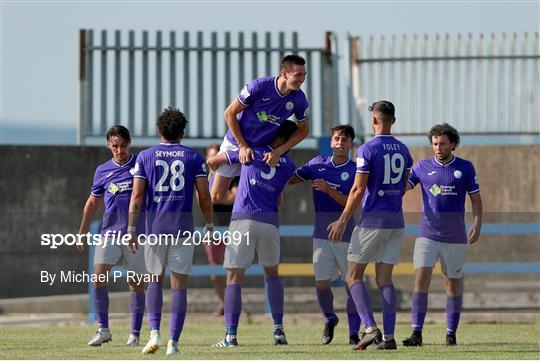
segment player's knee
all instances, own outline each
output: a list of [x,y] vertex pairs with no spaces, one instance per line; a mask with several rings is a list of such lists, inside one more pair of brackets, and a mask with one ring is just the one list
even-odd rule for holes
[[387,285],[392,284],[392,280],[391,276],[383,275],[376,275],[375,280],[377,286],[380,287]]
[[144,283],[142,282],[138,283],[134,281],[130,281],[128,284],[129,286],[130,292],[133,293],[137,294],[145,292],[144,291]]
[[218,190],[212,190],[211,189],[210,194],[212,201],[212,203],[217,204],[221,203],[224,199],[225,195],[225,193],[221,192]]
[[264,268],[265,276],[268,277],[275,277],[279,276],[278,269],[278,267],[276,266],[274,267],[270,267]]
[[327,280],[316,281],[316,289],[323,292],[329,290],[331,286],[330,287],[330,282],[331,281]]

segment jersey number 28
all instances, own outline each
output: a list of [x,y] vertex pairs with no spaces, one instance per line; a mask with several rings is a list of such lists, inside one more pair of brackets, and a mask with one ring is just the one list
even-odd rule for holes
[[[172,162],[170,166],[166,161],[162,160],[156,160],[154,165],[158,166],[163,167],[163,174],[156,185],[154,189],[158,192],[165,192],[169,191],[169,187],[174,191],[179,191],[183,189],[185,182],[183,174],[185,168],[184,163],[180,160],[176,160]],[[164,185],[169,177],[169,170],[171,174],[168,184],[170,185]]]

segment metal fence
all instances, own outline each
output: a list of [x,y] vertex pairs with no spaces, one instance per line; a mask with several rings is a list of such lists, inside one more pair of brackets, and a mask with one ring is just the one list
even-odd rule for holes
[[306,58],[308,76],[303,88],[311,104],[310,137],[319,137],[339,117],[337,83],[337,60],[334,35],[330,33],[325,34],[325,47],[317,48],[301,47],[297,32],[286,35],[283,31],[277,34],[265,33],[197,33],[171,31],[167,34],[158,31],[151,35],[147,31],[126,33],[101,31],[99,41],[95,39],[93,30],[80,30],[79,123],[78,144],[102,144],[107,129],[114,124],[124,124],[131,130],[139,145],[155,143],[155,119],[162,110],[170,105],[179,107],[190,121],[186,134],[188,138],[220,140],[226,132],[226,124],[222,115],[225,109],[245,83],[260,76],[278,74],[280,60],[286,53],[295,52]]
[[357,128],[359,133],[370,134],[370,117],[367,106],[378,99],[388,99],[396,105],[396,118],[395,133],[405,135],[425,134],[433,124],[445,121],[455,126],[464,134],[519,134],[538,135],[540,130],[540,64],[539,37],[538,32],[533,34],[492,34],[488,36],[468,34],[464,36],[458,34],[454,39],[447,35],[400,37],[395,36],[375,38],[349,37],[350,60],[349,64],[350,76],[349,85],[352,96],[349,100],[349,109],[357,112]]

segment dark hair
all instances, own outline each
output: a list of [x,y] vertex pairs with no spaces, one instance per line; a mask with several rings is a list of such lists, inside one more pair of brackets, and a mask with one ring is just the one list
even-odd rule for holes
[[293,64],[300,65],[305,65],[306,63],[304,58],[296,54],[290,54],[283,57],[280,64],[280,71],[283,70],[288,70]]
[[282,124],[281,124],[278,130],[278,135],[277,133],[276,139],[281,139],[285,142],[288,140],[291,135],[295,133],[298,128],[297,124],[295,122],[288,120],[287,120]]
[[430,144],[432,144],[432,136],[439,136],[446,135],[451,143],[454,143],[457,147],[460,142],[460,138],[459,133],[457,129],[447,123],[444,123],[433,126],[430,130],[428,137]]
[[108,142],[113,137],[119,137],[123,139],[130,144],[131,140],[131,139],[129,130],[125,127],[121,125],[114,125],[107,131],[106,138]]
[[383,100],[375,102],[370,106],[367,108],[371,112],[378,112],[394,117],[395,115],[395,109],[394,105],[390,102],[388,101]]
[[188,122],[184,115],[178,108],[174,108],[170,106],[162,112],[158,117],[156,124],[159,134],[164,138],[169,141],[174,141],[179,139],[183,134],[186,126]]
[[353,128],[349,125],[338,125],[340,126],[333,127],[331,130],[331,135],[332,135],[337,132],[338,134],[342,134],[346,136],[351,138],[351,140],[352,142],[355,138],[355,132]]

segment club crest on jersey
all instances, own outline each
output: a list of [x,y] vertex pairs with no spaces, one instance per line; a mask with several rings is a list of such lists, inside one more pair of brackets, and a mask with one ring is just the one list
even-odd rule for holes
[[429,189],[430,193],[431,193],[435,196],[440,195],[442,191],[440,187],[436,184],[433,184]]
[[114,195],[115,194],[119,191],[119,187],[114,183],[111,183],[108,188],[108,191],[112,194]]
[[453,176],[457,179],[460,179],[462,176],[462,172],[458,170],[455,170],[453,174],[455,175]]
[[344,181],[348,180],[349,178],[349,174],[346,172],[342,172],[341,175],[341,180]]
[[293,103],[289,101],[289,103],[288,101],[285,105],[285,108],[290,111],[290,110],[294,109],[294,105]]

